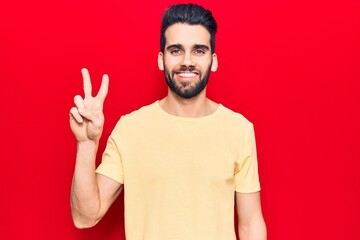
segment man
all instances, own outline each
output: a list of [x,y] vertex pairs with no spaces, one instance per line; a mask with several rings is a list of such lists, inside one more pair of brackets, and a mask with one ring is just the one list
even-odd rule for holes
[[101,164],[95,171],[95,159],[104,121],[102,109],[107,92],[109,79],[107,75],[103,76],[102,84],[96,97],[91,97],[91,84],[89,75],[86,69],[82,70],[84,85],[85,99],[78,96],[74,97],[75,106],[70,111],[70,126],[77,140],[77,154],[71,194],[71,208],[75,226],[79,228],[91,227],[101,219],[124,187],[126,236],[128,240],[236,240],[234,225],[234,194],[236,202],[238,217],[238,232],[242,240],[266,240],[266,229],[261,210],[255,141],[253,127],[242,115],[233,112],[222,105],[214,102],[206,97],[206,85],[211,71],[217,71],[218,61],[215,52],[215,35],[217,26],[211,12],[197,5],[189,4],[181,4],[170,7],[163,16],[160,45],[161,51],[158,56],[158,68],[164,71],[166,81],[168,85],[168,93],[165,98],[122,117],[115,127],[108,141]]

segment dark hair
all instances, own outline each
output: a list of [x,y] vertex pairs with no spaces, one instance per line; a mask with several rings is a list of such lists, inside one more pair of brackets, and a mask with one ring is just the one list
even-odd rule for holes
[[194,4],[190,3],[188,4],[177,4],[173,5],[166,10],[162,18],[162,23],[160,41],[160,48],[161,52],[164,52],[165,44],[166,40],[165,36],[165,32],[167,28],[176,23],[185,23],[191,25],[201,25],[207,29],[210,34],[210,38],[211,52],[214,53],[215,51],[215,36],[217,29],[217,23],[212,15],[211,11],[205,9],[201,6]]

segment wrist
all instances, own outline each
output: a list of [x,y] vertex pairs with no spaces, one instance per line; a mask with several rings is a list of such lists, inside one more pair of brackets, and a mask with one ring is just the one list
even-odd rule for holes
[[[94,167],[93,164],[95,164],[96,157],[98,148],[98,142],[97,142],[90,140],[85,140],[87,141],[82,141],[77,143],[77,151],[76,160],[77,164],[84,164],[88,167],[90,166]],[[90,165],[88,164],[91,163]]]
[[90,140],[78,141],[77,142],[77,147],[80,148],[85,148],[89,149],[94,148],[98,149],[97,148],[99,144],[99,140],[92,140],[88,139]]

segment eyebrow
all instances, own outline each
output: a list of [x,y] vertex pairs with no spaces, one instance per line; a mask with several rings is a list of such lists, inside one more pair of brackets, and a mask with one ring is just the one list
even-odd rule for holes
[[173,45],[169,45],[166,49],[167,50],[171,50],[169,49],[175,48],[182,49],[183,48],[181,44],[171,44]]
[[195,44],[194,47],[194,49],[198,49],[209,50],[209,47],[207,45],[199,44]]
[[[208,52],[209,48],[207,45],[201,44],[194,44],[193,47],[193,49],[200,49],[207,50]],[[168,50],[175,48],[179,49],[183,49],[183,45],[179,44],[173,44],[171,45],[170,45],[165,49]]]

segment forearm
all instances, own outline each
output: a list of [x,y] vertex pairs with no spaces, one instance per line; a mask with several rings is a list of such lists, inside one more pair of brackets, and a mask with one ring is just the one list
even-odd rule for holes
[[71,208],[73,220],[76,227],[81,228],[91,227],[97,223],[99,217],[100,207],[100,199],[97,181],[96,179],[95,166],[96,155],[98,147],[98,144],[92,141],[85,141],[87,142],[78,143],[77,148],[76,162],[71,190]]
[[251,223],[246,225],[242,225],[239,223],[238,229],[240,240],[266,240],[267,238],[267,234],[266,225],[263,218],[262,217]]

